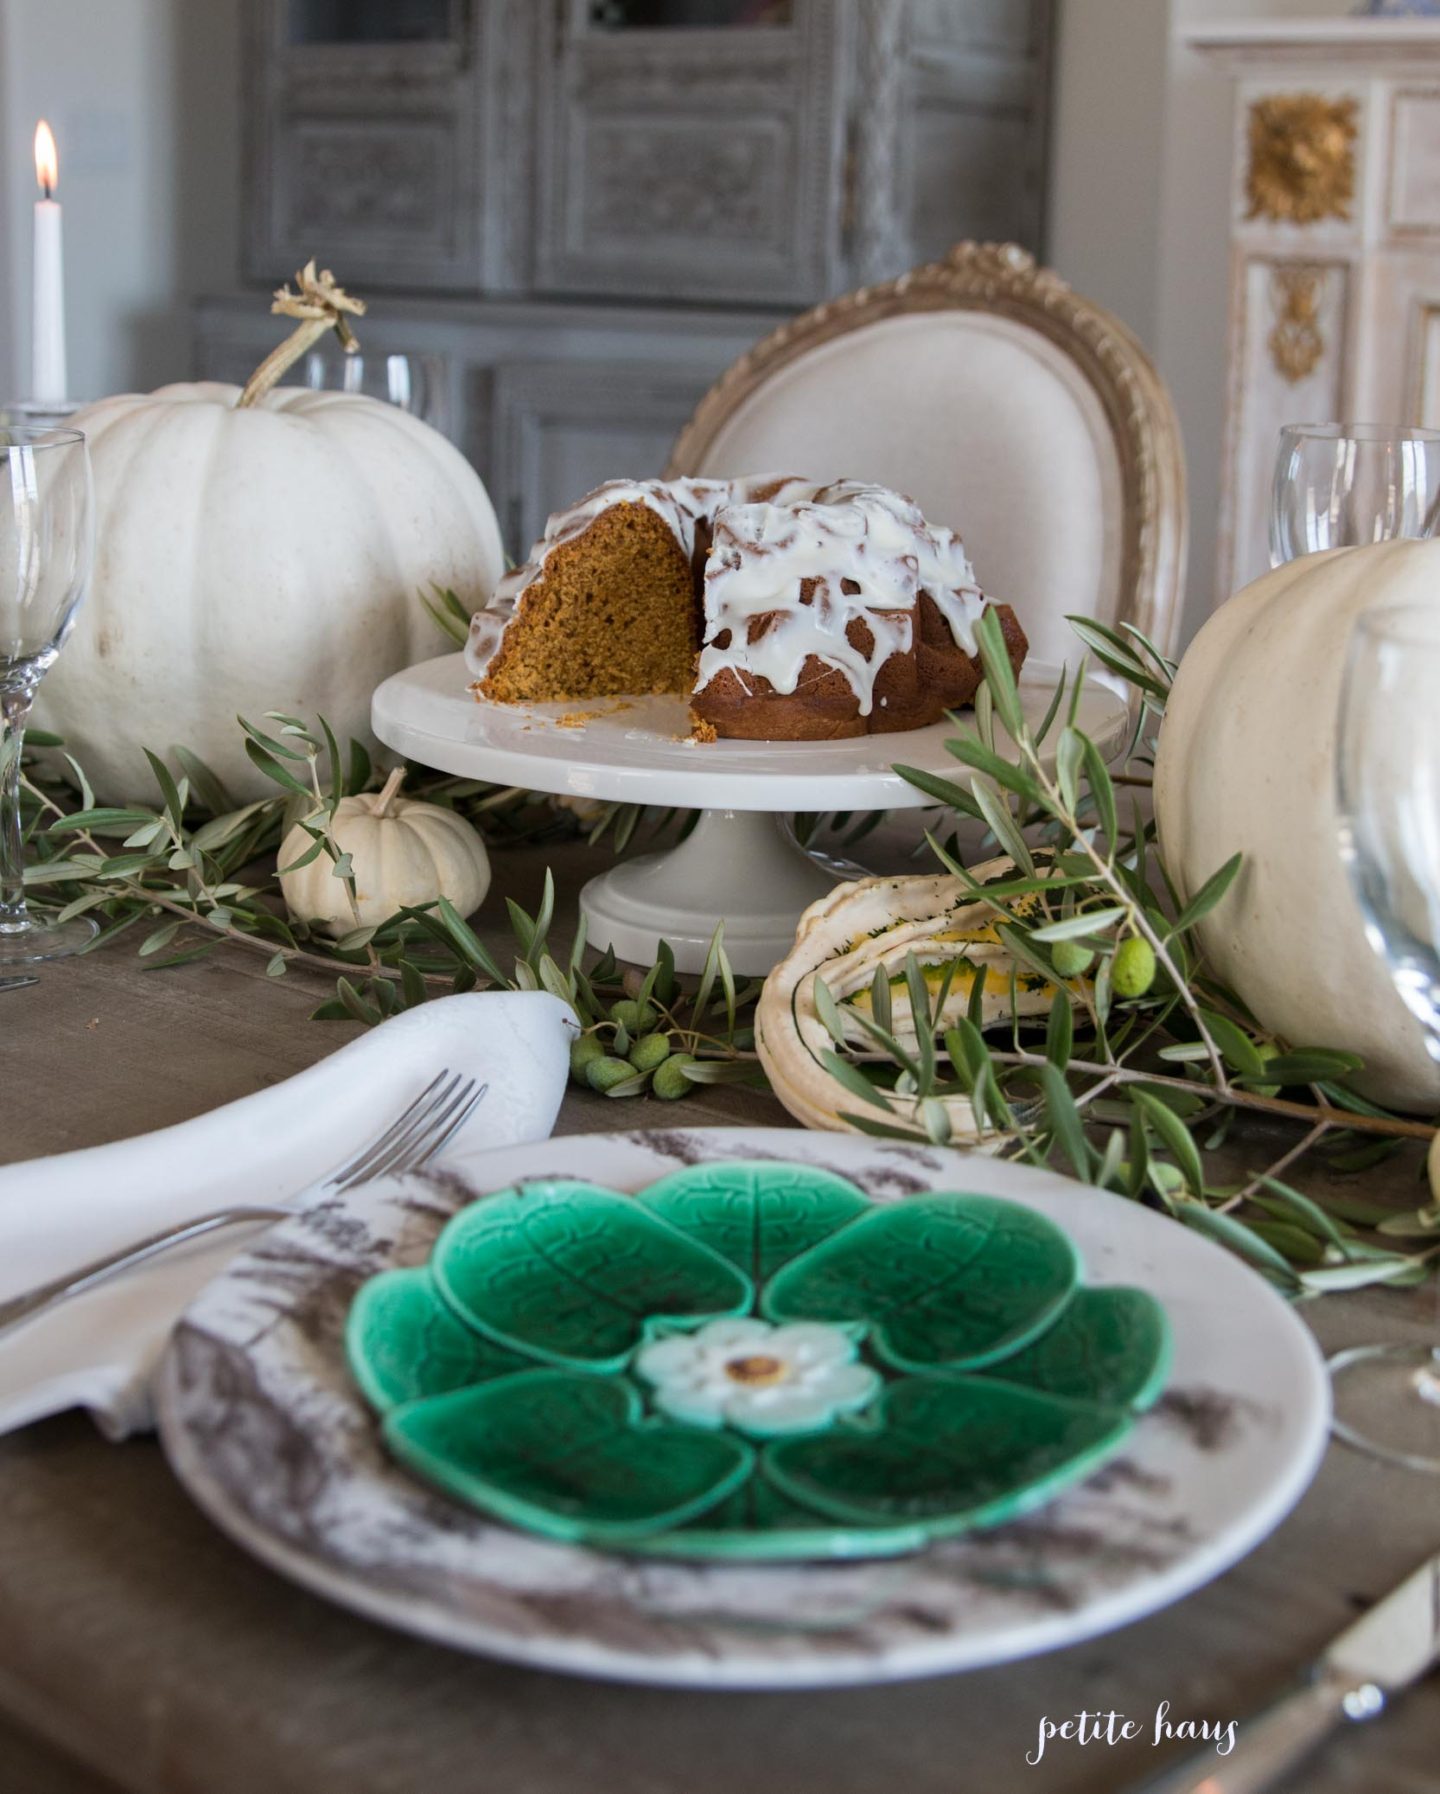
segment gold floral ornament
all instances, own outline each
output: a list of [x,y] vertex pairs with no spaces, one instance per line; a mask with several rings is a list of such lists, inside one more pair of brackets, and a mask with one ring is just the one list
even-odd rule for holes
[[237,409],[255,405],[273,388],[294,363],[328,332],[333,329],[346,354],[354,353],[360,347],[347,319],[365,314],[366,303],[345,293],[330,270],[318,272],[313,258],[296,274],[297,292],[291,293],[288,283],[275,291],[271,313],[297,320],[297,328],[267,356],[251,376],[237,402]]
[[1259,217],[1302,225],[1332,217],[1349,219],[1355,190],[1355,148],[1358,108],[1354,98],[1334,99],[1311,93],[1270,96],[1251,105],[1249,122],[1248,219]]
[[1324,295],[1326,274],[1324,268],[1310,263],[1276,266],[1272,273],[1272,296],[1275,304],[1276,322],[1268,338],[1268,345],[1275,368],[1290,384],[1296,384],[1313,372],[1324,354],[1325,342],[1319,323],[1319,308]]

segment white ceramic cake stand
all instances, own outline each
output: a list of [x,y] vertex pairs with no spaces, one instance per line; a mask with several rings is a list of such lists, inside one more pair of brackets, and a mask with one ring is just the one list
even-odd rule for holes
[[[373,695],[372,726],[382,742],[414,761],[450,773],[544,792],[700,810],[695,829],[677,846],[620,863],[585,886],[581,898],[591,943],[632,962],[650,964],[662,938],[671,944],[679,971],[699,971],[718,922],[725,921],[725,948],[736,971],[747,976],[768,972],[792,944],[800,912],[861,868],[806,853],[796,842],[787,820],[790,813],[919,808],[932,801],[891,770],[896,761],[949,776],[964,772],[945,749],[953,724],[834,742],[689,741],[688,707],[682,698],[603,699],[524,707],[475,700],[462,654],[455,653],[413,667],[386,680]],[[1127,730],[1126,700],[1109,687],[1087,682],[1077,721],[1108,755],[1122,744]],[[1020,683],[1027,714],[1038,723],[1053,693],[1057,670],[1027,667]]]

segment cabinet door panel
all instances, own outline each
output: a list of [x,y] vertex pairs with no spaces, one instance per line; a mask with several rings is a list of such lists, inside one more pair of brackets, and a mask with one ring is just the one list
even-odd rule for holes
[[349,257],[365,262],[404,254],[430,259],[455,253],[453,225],[456,174],[454,134],[446,124],[422,119],[352,120],[311,118],[293,121],[289,128],[289,154],[277,177],[276,223],[282,241],[340,243]]
[[918,46],[944,50],[984,51],[1023,55],[1029,50],[1035,29],[1035,7],[1030,0],[906,0],[910,13],[911,28]]
[[472,11],[460,1],[413,17],[431,21],[437,34],[415,38],[353,35],[356,17],[295,0],[258,0],[250,9],[246,64],[246,107],[250,120],[245,273],[259,281],[281,279],[315,253],[355,287],[475,288],[480,278],[479,190],[485,174]]
[[855,0],[856,39],[849,107],[851,187],[845,285],[891,279],[918,262],[935,258],[963,239],[1013,241],[1041,254],[1050,55],[1054,24],[1052,0]]
[[940,256],[957,240],[1018,241],[1034,251],[1038,234],[1039,185],[1032,164],[1033,125],[1026,116],[933,108],[916,118],[912,127],[913,172],[910,201],[912,251],[919,261]]
[[504,365],[495,371],[491,393],[493,494],[508,550],[519,561],[542,533],[548,516],[611,478],[656,476],[665,465],[674,438],[714,376],[711,368],[569,361]]
[[1417,236],[1433,239],[1440,230],[1440,87],[1428,86],[1401,88],[1391,94],[1387,122],[1390,135],[1390,153],[1385,220],[1392,241]]
[[839,37],[836,8],[819,0],[795,0],[787,24],[747,29],[600,29],[581,0],[550,0],[552,36],[542,52],[552,60],[539,102],[537,286],[555,293],[644,293],[655,297],[803,302],[826,290],[838,261],[840,225]]
[[1370,263],[1366,287],[1367,317],[1362,339],[1357,346],[1356,412],[1429,428],[1440,427],[1440,258],[1419,248],[1377,253]]

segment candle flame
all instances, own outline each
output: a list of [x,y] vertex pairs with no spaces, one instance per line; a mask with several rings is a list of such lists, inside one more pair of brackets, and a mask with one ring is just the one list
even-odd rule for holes
[[54,135],[47,121],[43,119],[37,123],[34,139],[34,148],[36,176],[45,198],[51,197],[58,182],[58,156]]

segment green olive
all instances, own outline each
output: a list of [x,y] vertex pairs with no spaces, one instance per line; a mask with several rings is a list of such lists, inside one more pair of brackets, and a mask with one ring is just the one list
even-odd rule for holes
[[618,1084],[637,1075],[634,1067],[625,1060],[606,1055],[589,1061],[585,1069],[585,1079],[592,1089],[601,1093],[607,1093]]
[[1148,941],[1136,936],[1122,941],[1115,951],[1112,967],[1112,984],[1116,995],[1125,998],[1137,998],[1144,995],[1151,987],[1155,979],[1156,963],[1154,951]]
[[1061,977],[1067,979],[1079,977],[1089,971],[1094,962],[1095,953],[1074,940],[1062,940],[1054,944],[1051,956],[1056,973]]
[[632,999],[619,999],[610,1006],[609,1018],[619,1027],[623,1027],[632,1038],[645,1034],[651,1029],[658,1018],[655,1009],[648,1003],[643,1005]]
[[654,1072],[652,1087],[654,1094],[662,1100],[675,1100],[685,1095],[691,1087],[691,1082],[685,1074],[685,1068],[695,1063],[691,1054],[677,1053],[667,1058]]
[[645,1072],[654,1071],[672,1055],[671,1037],[665,1032],[653,1032],[642,1036],[632,1044],[628,1054],[629,1063],[638,1071]]

